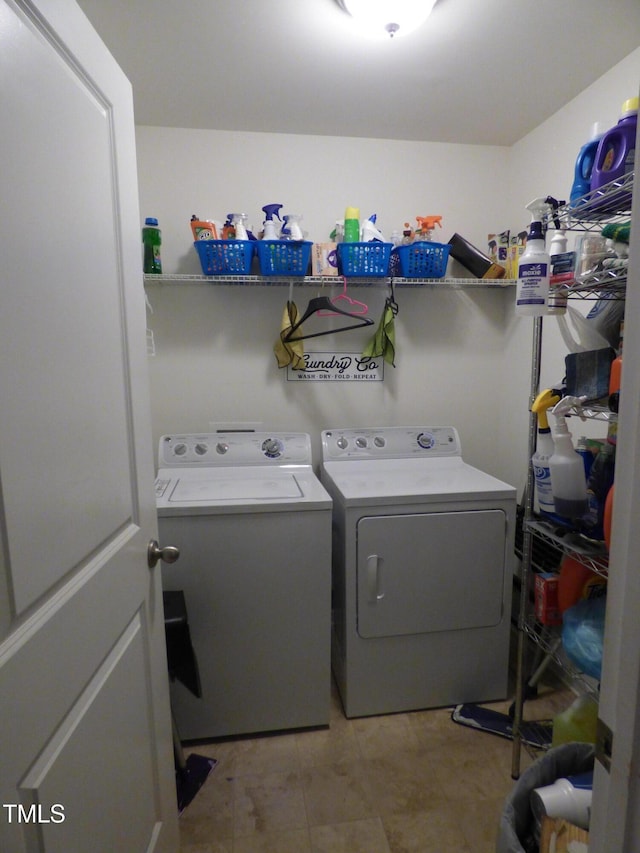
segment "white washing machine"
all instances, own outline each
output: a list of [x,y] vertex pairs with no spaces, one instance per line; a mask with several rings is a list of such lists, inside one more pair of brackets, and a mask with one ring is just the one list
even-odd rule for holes
[[347,717],[353,717],[499,699],[507,695],[516,498],[515,488],[463,462],[458,432],[452,427],[395,427],[376,429],[331,429],[322,432],[323,464],[321,478],[333,500],[333,593],[332,666]]
[[172,706],[182,740],[328,725],[330,702],[331,499],[312,470],[310,436],[299,433],[225,433],[163,436],[160,441],[156,491],[160,539],[180,547],[180,560],[174,565],[163,564],[163,585],[166,590],[184,590],[192,641],[198,661],[203,695],[199,699],[177,682],[171,686]]

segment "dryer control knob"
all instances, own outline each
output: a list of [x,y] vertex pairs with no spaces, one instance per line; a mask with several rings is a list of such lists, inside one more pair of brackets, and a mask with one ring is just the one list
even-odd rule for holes
[[367,447],[368,446],[368,442],[366,438],[367,437],[360,436],[358,437],[357,437],[355,442],[357,447],[363,449]]
[[342,450],[345,450],[348,446],[348,440],[343,436],[342,436],[337,439],[336,443],[338,447]]
[[207,444],[203,443],[197,443],[194,449],[196,454],[200,456],[204,455],[208,452],[208,448]]
[[187,452],[188,449],[186,443],[179,443],[174,446],[173,452],[175,456],[184,456]]
[[435,440],[434,436],[430,433],[420,433],[417,437],[417,442],[420,447],[427,450],[431,449],[435,444]]
[[374,443],[376,447],[383,448],[386,444],[385,438],[382,436],[376,436],[374,439]]
[[216,446],[216,451],[217,453],[222,455],[227,453],[229,449],[229,445],[223,442],[219,442]]
[[269,458],[276,458],[280,456],[282,452],[282,443],[276,438],[268,438],[263,442],[262,447],[264,454]]

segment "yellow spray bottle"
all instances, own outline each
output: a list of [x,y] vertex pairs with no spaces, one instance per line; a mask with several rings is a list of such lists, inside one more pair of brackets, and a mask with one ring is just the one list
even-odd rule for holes
[[536,494],[539,510],[545,513],[554,514],[554,502],[551,483],[549,460],[554,452],[554,445],[548,420],[547,411],[555,406],[561,399],[560,395],[555,389],[546,389],[537,396],[530,409],[538,415],[537,449],[532,457],[532,462],[535,479]]

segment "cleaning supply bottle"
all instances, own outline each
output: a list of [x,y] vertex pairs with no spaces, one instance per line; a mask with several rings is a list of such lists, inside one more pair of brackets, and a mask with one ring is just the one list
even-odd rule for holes
[[415,241],[432,241],[432,233],[437,224],[441,229],[442,227],[441,221],[443,216],[438,215],[434,216],[416,216],[416,220],[418,224],[414,237]]
[[218,240],[218,234],[217,223],[212,220],[200,220],[198,216],[194,214],[191,218],[190,223],[194,241],[203,240]]
[[304,237],[300,224],[302,216],[298,214],[288,214],[283,217],[284,222],[281,231],[281,239],[291,240],[292,241],[302,241]]
[[347,207],[345,213],[344,221],[343,240],[345,242],[359,242],[360,234],[360,225],[359,220],[360,216],[360,212],[359,208],[353,207]]
[[540,316],[546,314],[549,289],[550,257],[545,250],[545,240],[542,223],[544,215],[551,210],[550,204],[544,198],[537,198],[525,207],[532,212],[532,219],[525,249],[519,260],[518,269],[518,279],[516,291],[516,314],[527,316]]
[[549,460],[549,464],[555,512],[562,517],[569,519],[580,519],[588,508],[586,481],[582,457],[575,451],[566,421],[566,415],[575,406],[584,402],[584,398],[568,396],[559,401],[550,412],[555,417],[555,425],[552,431],[555,450]]
[[532,457],[532,463],[535,480],[535,487],[539,510],[544,513],[554,514],[554,502],[551,484],[551,477],[549,465],[549,461],[554,451],[554,445],[548,421],[547,411],[558,403],[561,397],[556,390],[546,389],[537,396],[531,407],[531,411],[537,413],[538,426],[536,450]]
[[607,441],[603,445],[593,462],[587,483],[587,492],[588,508],[583,520],[582,528],[585,535],[592,539],[600,541],[604,540],[604,517],[606,498],[614,481],[615,469],[615,445]]
[[592,127],[592,131],[590,139],[581,148],[578,154],[575,165],[574,178],[570,194],[570,207],[576,207],[585,202],[581,197],[591,192],[591,180],[594,162],[599,143],[603,134],[603,130],[599,122],[595,122]]
[[[636,132],[639,101],[638,96],[623,102],[620,119],[616,125],[604,133],[600,141],[596,152],[591,179],[591,191],[598,190],[604,185],[620,178],[634,169]],[[621,192],[615,194],[615,205],[631,204],[631,192]]]
[[161,251],[161,231],[158,225],[158,220],[153,217],[147,217],[142,231],[142,239],[144,251],[143,256],[143,271],[147,274],[162,274]]
[[279,212],[283,205],[281,204],[274,203],[263,206],[262,209],[266,216],[264,223],[264,229],[262,239],[267,240],[274,240],[278,239],[278,232],[273,217],[275,216],[281,223]]
[[553,719],[552,745],[555,747],[566,743],[577,742],[596,743],[596,730],[598,711],[598,704],[596,700],[585,694],[577,697],[566,710],[556,715]]
[[241,213],[233,213],[235,214],[230,214],[236,240],[247,240],[249,239],[245,224],[247,218],[247,214]]
[[385,242],[383,234],[376,226],[377,214],[373,213],[363,224],[360,237],[361,242],[369,242],[374,241]]
[[620,392],[622,366],[623,350],[624,322],[622,322],[620,326],[620,335],[618,352],[616,357],[611,363],[609,383],[609,396]]
[[[585,830],[589,829],[592,802],[593,770],[587,772],[557,779],[552,784],[535,788],[531,793],[530,802],[535,824],[540,825],[545,817],[556,818],[561,818]],[[580,849],[584,849],[586,845],[581,845]]]
[[567,252],[567,239],[565,229],[555,229],[551,242],[549,251],[550,259],[550,287],[548,301],[548,314],[557,315],[566,313],[568,294],[567,285],[575,280],[575,268],[576,252]]

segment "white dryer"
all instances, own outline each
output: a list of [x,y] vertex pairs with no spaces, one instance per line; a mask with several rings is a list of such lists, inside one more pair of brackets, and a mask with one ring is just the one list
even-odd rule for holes
[[395,427],[376,429],[331,429],[322,432],[323,462],[321,478],[333,500],[333,587],[332,666],[347,717],[353,717],[499,699],[507,695],[516,498],[515,488],[463,462],[458,432],[452,427]]
[[311,437],[301,433],[231,433],[166,435],[160,439],[156,496],[161,540],[180,547],[180,563],[162,566],[164,589],[184,591],[193,646],[198,660],[203,695],[199,699],[178,683],[172,685],[172,706],[182,739],[190,740],[329,724],[330,700],[331,499],[311,469]]

